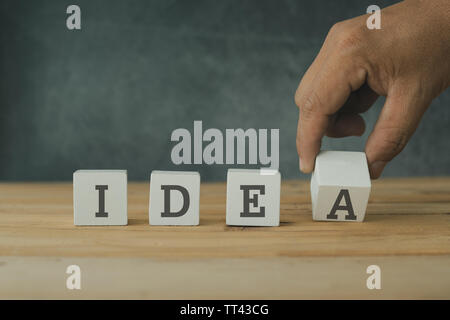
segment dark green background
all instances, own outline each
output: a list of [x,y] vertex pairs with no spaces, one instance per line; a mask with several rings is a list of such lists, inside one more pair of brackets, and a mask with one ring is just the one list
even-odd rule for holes
[[[299,81],[318,51],[328,30],[335,22],[363,14],[372,1],[357,0],[281,1],[241,0],[237,1],[75,1],[1,1],[0,9],[1,60],[0,85],[0,180],[70,180],[75,169],[114,168],[128,169],[130,179],[148,179],[152,169],[199,170],[203,180],[225,180],[226,166],[175,166],[171,164],[170,153],[172,146],[170,135],[174,129],[182,127],[192,130],[193,120],[202,120],[204,128],[280,128],[280,170],[284,178],[307,177],[299,174],[295,140],[298,113],[293,97]],[[448,90],[434,101],[409,145],[386,169],[384,176],[450,175],[449,110],[450,95]],[[339,150],[363,150],[366,134],[361,138],[325,139],[323,148]],[[82,31],[69,31],[66,27],[66,9],[69,4],[79,4],[82,12]],[[365,116],[370,131],[382,105],[382,98]],[[376,1],[383,8],[393,1]]]

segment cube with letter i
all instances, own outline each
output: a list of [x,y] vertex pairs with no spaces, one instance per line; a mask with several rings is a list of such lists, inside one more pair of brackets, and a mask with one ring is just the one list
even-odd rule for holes
[[243,226],[278,226],[280,221],[280,194],[281,180],[280,173],[276,170],[260,169],[262,170],[240,169],[229,169],[227,175],[226,225]]
[[151,175],[150,188],[149,217],[149,225],[199,225],[199,209],[200,187],[200,176],[198,172],[176,171],[152,171]]
[[314,171],[311,178],[311,186],[312,214],[314,220],[360,222],[364,220],[367,205],[371,188],[371,182],[365,153],[361,152],[327,151],[321,151],[316,158]]
[[98,225],[127,225],[127,170],[76,170],[73,175],[74,224],[79,226]]

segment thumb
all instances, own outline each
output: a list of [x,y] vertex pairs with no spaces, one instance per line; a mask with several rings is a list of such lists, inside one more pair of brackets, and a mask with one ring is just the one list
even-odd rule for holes
[[377,179],[381,174],[386,164],[402,151],[413,134],[419,123],[430,102],[421,95],[419,90],[414,90],[410,87],[408,88],[395,90],[387,96],[386,101],[373,130],[367,141],[365,150],[368,162],[371,179]]

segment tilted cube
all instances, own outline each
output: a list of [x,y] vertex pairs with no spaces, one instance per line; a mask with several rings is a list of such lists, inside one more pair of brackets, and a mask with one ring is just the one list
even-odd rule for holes
[[127,170],[76,170],[73,175],[73,190],[74,224],[79,226],[100,225],[127,225]]
[[227,175],[226,225],[239,226],[278,226],[280,221],[280,188],[281,180],[280,173],[275,170],[257,169],[253,170],[247,169],[229,169]]
[[149,225],[199,225],[200,174],[197,172],[175,171],[152,171],[151,175],[150,188],[149,213]]
[[370,193],[371,185],[370,177],[365,153],[361,152],[327,151],[321,151],[316,158],[314,171],[311,178],[311,183],[312,215],[314,220],[360,222],[364,220],[367,205]]

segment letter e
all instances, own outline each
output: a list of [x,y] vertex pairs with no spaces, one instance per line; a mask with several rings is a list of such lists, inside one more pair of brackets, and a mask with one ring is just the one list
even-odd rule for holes
[[[265,217],[265,207],[258,205],[258,194],[254,193],[252,197],[250,197],[250,191],[259,191],[259,195],[265,195],[265,185],[241,185],[239,190],[243,190],[243,212],[239,215],[242,217]],[[254,209],[259,207],[260,212],[250,212],[250,204],[252,204]]]

